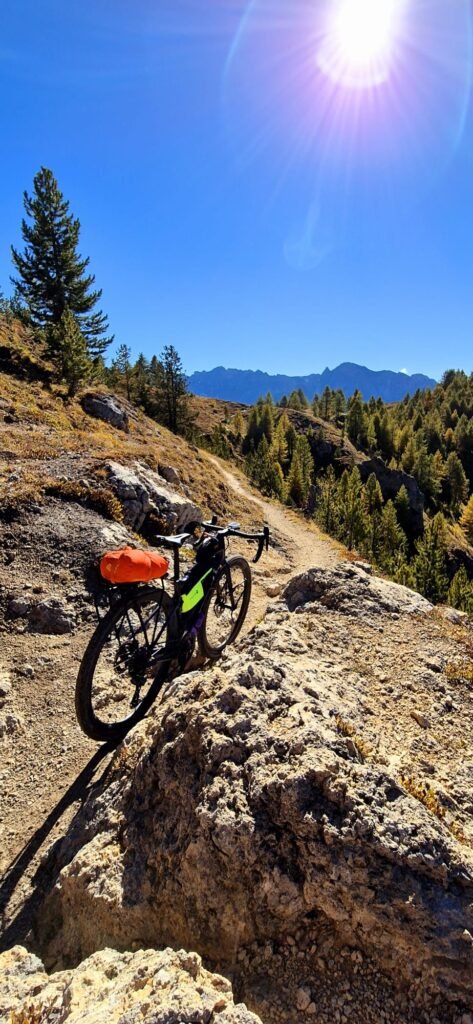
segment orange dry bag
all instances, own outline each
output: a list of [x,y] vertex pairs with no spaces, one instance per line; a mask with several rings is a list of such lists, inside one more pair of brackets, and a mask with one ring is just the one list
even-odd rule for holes
[[102,577],[114,584],[141,582],[147,582],[162,577],[167,573],[169,566],[168,560],[160,554],[131,548],[127,546],[120,550],[107,552],[102,558],[100,564],[100,570]]

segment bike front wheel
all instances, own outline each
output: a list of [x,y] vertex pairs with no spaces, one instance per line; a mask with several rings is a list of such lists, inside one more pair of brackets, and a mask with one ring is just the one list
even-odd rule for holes
[[202,653],[210,659],[215,659],[221,654],[225,647],[236,639],[243,625],[247,612],[251,595],[252,580],[250,567],[245,559],[238,555],[227,559],[218,571],[209,596],[204,621],[199,634],[199,643]]
[[166,654],[168,644],[171,600],[165,591],[150,587],[138,589],[120,599],[114,604],[98,626],[86,649],[79,670],[76,687],[76,712],[78,721],[84,733],[94,740],[114,742],[121,740],[131,727],[142,718],[151,705],[169,672],[171,660]]

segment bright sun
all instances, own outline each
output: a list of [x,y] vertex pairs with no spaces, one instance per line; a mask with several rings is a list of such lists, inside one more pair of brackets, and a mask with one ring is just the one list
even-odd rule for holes
[[333,0],[327,22],[326,31],[319,50],[318,58],[321,69],[333,80],[348,86],[362,88],[379,84],[388,78],[394,49],[399,36],[401,0]]

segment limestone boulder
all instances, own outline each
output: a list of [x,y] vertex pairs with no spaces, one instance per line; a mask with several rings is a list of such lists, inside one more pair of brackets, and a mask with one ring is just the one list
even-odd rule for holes
[[368,617],[386,612],[397,614],[424,614],[432,610],[432,605],[418,593],[408,588],[374,575],[369,564],[361,563],[341,562],[330,569],[314,568],[293,578],[283,591],[283,597],[291,611],[308,603],[317,602],[323,607],[359,617]]
[[128,414],[125,408],[116,397],[98,392],[88,392],[81,398],[81,403],[85,412],[89,415],[102,420],[122,431],[128,432],[129,426],[129,421]]
[[164,521],[168,532],[184,531],[188,524],[202,520],[202,512],[194,502],[170,487],[166,480],[143,464],[136,463],[129,468],[115,462],[110,462],[106,465],[109,476],[109,485],[123,505],[125,523],[131,529],[137,531],[141,529],[148,514],[152,512]]
[[[262,623],[212,672],[195,672],[170,684],[151,717],[137,728],[118,751],[105,783],[79,812],[65,840],[55,849],[49,874],[57,877],[37,918],[36,935],[50,965],[76,962],[105,945],[127,950],[132,944],[194,948],[226,972],[232,971],[240,950],[280,942],[297,932],[300,944],[316,950],[328,925],[339,943],[372,959],[378,969],[416,993],[473,1003],[473,910],[473,860],[468,846],[460,843],[444,821],[407,790],[382,757],[371,756],[337,706],[336,695],[349,675],[351,692],[343,697],[343,714],[354,719],[363,696],[363,681],[341,657],[356,623],[374,623],[384,630],[392,622],[401,637],[414,617],[429,619],[430,605],[420,605],[406,588],[387,589],[366,567],[349,565],[324,573],[331,584],[323,588],[315,569],[291,582]],[[442,662],[437,658],[437,670],[428,676],[440,677]],[[329,639],[314,647],[316,633]],[[434,657],[429,647],[423,672]],[[324,623],[334,618],[331,633]]]
[[205,970],[200,957],[195,953],[166,949],[162,951],[144,950],[120,954],[110,948],[100,951],[83,962],[75,969],[48,976],[41,961],[20,945],[0,955],[0,1021],[59,1021],[63,1024],[177,1024],[184,1021],[202,1024],[262,1024],[243,1004],[235,1005],[230,984],[226,979]]

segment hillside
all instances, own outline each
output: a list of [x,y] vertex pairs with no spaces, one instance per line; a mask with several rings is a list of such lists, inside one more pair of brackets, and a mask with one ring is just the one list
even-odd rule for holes
[[[24,334],[4,332],[0,381],[0,615],[1,889],[0,1019],[43,1021],[100,1022],[227,1024],[297,1024],[306,1019],[318,1024],[470,1024],[473,1007],[473,831],[472,632],[467,615],[431,605],[412,591],[382,579],[295,511],[255,493],[239,469],[169,433],[117,396],[91,386],[70,400],[46,377]],[[202,664],[165,687],[151,712],[115,752],[84,739],[75,721],[73,691],[78,665],[95,624],[96,560],[107,546],[152,542],[153,529],[182,529],[198,510],[253,525],[268,521],[273,538],[269,553],[253,568],[254,588],[247,625],[238,643],[216,665]],[[219,424],[220,407],[201,408],[202,428]],[[231,542],[244,555],[247,546]]]
[[282,396],[300,388],[310,400],[327,386],[333,389],[342,389],[347,397],[360,390],[365,400],[380,397],[387,402],[396,402],[402,400],[406,394],[412,394],[421,389],[435,386],[436,381],[422,374],[411,375],[389,371],[373,371],[353,363],[344,363],[333,370],[325,369],[323,373],[304,376],[273,375],[260,371],[219,368],[208,371],[197,371],[189,376],[189,389],[197,395],[251,405],[270,391],[274,401],[279,401]]

